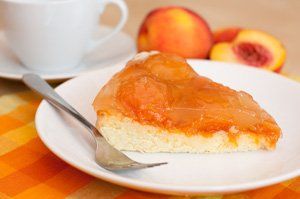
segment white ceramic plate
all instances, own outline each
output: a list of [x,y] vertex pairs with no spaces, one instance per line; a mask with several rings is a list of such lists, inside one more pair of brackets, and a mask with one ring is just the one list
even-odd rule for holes
[[[94,162],[94,143],[88,132],[75,121],[56,109],[43,100],[36,114],[36,127],[42,140],[57,156],[77,168],[87,173],[104,180],[124,186],[145,191],[176,194],[225,193],[242,191],[261,187],[280,182],[299,175],[300,171],[300,123],[299,119],[300,107],[300,84],[278,75],[265,71],[239,65],[197,60],[188,61],[198,73],[237,90],[243,90],[249,92],[276,120],[283,131],[283,136],[280,140],[275,151],[265,151],[219,154],[175,154],[161,153],[149,154],[133,152],[125,153],[134,159],[143,162],[155,162],[168,161],[168,165],[143,170],[120,172],[111,172],[103,169]],[[81,113],[94,123],[96,117],[91,104],[99,89],[122,67],[109,67],[99,71],[67,81],[56,89],[63,97]]]
[[[22,74],[30,72],[34,72],[38,74],[46,80],[51,81],[59,81],[77,76],[86,73],[119,63],[129,59],[135,54],[135,45],[133,40],[130,36],[123,32],[118,33],[95,49],[92,52],[85,56],[84,60],[77,66],[72,69],[65,70],[65,71],[56,72],[48,73],[50,72],[33,71],[23,66],[14,54],[9,48],[6,40],[4,36],[4,32],[0,30],[0,77],[8,79],[21,80]],[[106,26],[100,26],[95,33],[95,38],[101,37],[111,31],[111,28]]]

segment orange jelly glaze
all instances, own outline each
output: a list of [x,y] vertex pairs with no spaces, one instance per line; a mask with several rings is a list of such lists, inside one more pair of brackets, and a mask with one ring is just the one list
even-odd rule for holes
[[204,136],[209,136],[218,131],[222,130],[230,134],[230,137],[235,137],[239,134],[231,133],[230,129],[233,125],[237,130],[255,135],[261,135],[267,138],[267,141],[274,145],[282,132],[272,117],[257,104],[250,95],[242,91],[236,91],[220,84],[216,83],[209,79],[198,75],[186,62],[183,58],[173,55],[160,53],[151,56],[144,60],[134,60],[129,62],[125,68],[114,76],[101,90],[94,102],[94,107],[98,115],[103,113],[110,114],[121,114],[130,118],[142,124],[148,124],[170,130],[178,130],[188,135],[200,134]]

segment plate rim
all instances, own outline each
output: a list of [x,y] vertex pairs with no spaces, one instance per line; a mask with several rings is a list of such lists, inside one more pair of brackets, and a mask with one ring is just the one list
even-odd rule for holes
[[[281,182],[295,177],[300,176],[300,168],[293,171],[285,174],[263,179],[264,180],[257,180],[244,183],[229,185],[207,186],[194,186],[184,187],[176,185],[161,185],[151,182],[142,182],[138,180],[132,179],[126,177],[120,176],[112,172],[101,172],[101,174],[95,172],[84,168],[84,166],[79,163],[74,163],[67,158],[60,154],[55,147],[49,146],[46,139],[41,132],[42,131],[40,126],[39,119],[41,116],[43,109],[49,102],[42,100],[36,112],[35,119],[35,124],[37,132],[39,136],[42,141],[47,147],[52,152],[61,159],[79,170],[95,177],[102,180],[125,187],[148,192],[166,194],[173,194],[178,195],[189,194],[193,195],[202,194],[217,194],[238,192],[256,189],[276,184]],[[300,87],[300,84],[293,80],[289,78],[279,74],[264,70],[254,68],[240,64],[215,61],[204,60],[198,59],[188,59],[188,62],[193,63],[193,62],[198,63],[210,63],[230,65],[234,67],[244,67],[244,69],[266,74],[275,76],[273,77],[284,79],[289,82]],[[83,79],[88,77],[91,73],[85,74],[69,80],[59,85],[59,86],[54,89],[58,90],[68,85],[73,83],[73,81],[78,81],[78,79]],[[114,66],[112,67],[108,67],[100,69],[93,72],[98,72],[114,68],[116,69],[120,69],[120,66]]]

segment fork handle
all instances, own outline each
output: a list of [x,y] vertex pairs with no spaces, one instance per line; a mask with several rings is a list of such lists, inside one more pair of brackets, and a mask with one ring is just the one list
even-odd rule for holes
[[35,74],[31,73],[29,73],[23,75],[22,80],[25,84],[27,86],[31,89],[39,94],[46,100],[53,105],[63,110],[68,113],[75,118],[80,122],[91,132],[93,136],[97,137],[101,136],[102,137],[101,133],[87,120],[77,111],[59,95],[58,94],[48,83],[39,76]]

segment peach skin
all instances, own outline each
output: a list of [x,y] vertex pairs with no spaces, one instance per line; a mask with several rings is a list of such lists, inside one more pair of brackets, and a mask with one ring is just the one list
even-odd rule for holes
[[231,42],[237,35],[240,32],[241,28],[239,27],[229,27],[231,28],[226,28],[218,30],[213,33],[214,39],[214,43],[227,42]]
[[172,6],[174,7],[164,7],[158,8],[152,11],[147,15],[142,24],[138,33],[137,44],[138,51],[144,51],[157,50],[163,52],[176,54],[186,58],[207,58],[210,50],[213,44],[213,38],[212,33],[207,23],[201,16],[190,10],[185,8]]
[[[217,37],[216,41],[222,41],[215,43],[210,53],[210,59],[219,61],[232,62],[240,63],[257,67],[262,68],[276,72],[280,72],[286,58],[286,51],[284,47],[278,39],[267,33],[260,31],[256,30],[244,29],[235,32],[236,37],[232,37],[233,34],[227,34],[230,32],[234,32],[235,31],[224,31],[217,33]],[[228,35],[226,36],[220,36],[220,33]]]

